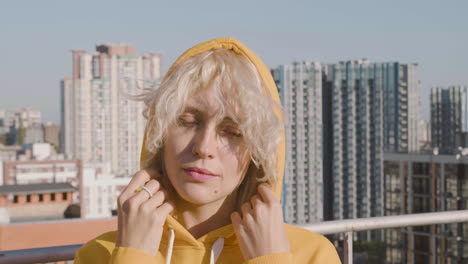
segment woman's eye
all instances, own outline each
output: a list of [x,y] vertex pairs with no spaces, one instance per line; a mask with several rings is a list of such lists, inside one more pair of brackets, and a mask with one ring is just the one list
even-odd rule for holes
[[197,123],[196,119],[188,117],[179,117],[178,122],[180,124],[186,126],[191,126],[197,124]]
[[242,137],[242,134],[240,130],[232,128],[225,128],[223,131],[223,132],[232,136],[238,137]]

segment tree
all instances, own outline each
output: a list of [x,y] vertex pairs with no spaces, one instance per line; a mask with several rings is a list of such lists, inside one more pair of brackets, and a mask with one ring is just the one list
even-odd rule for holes
[[18,130],[16,132],[16,140],[15,144],[17,145],[21,145],[25,143],[24,142],[26,135],[26,130],[23,126],[23,123],[21,119],[19,120],[20,124]]

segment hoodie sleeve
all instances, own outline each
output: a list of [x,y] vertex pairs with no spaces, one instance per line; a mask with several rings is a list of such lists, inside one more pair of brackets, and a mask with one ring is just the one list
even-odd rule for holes
[[109,262],[111,264],[129,264],[133,263],[152,264],[156,264],[156,258],[139,249],[123,247],[117,247],[112,251],[112,255]]
[[111,232],[102,235],[88,242],[75,253],[74,264],[96,264],[94,263],[103,264],[131,264],[135,263],[148,264],[164,263],[159,259],[150,255],[143,251],[138,249],[125,247],[115,247],[115,242],[116,232]]
[[341,261],[338,255],[335,247],[328,239],[323,236],[304,229],[286,224],[285,225],[290,244],[291,252],[271,254],[255,258],[244,262],[244,264],[290,264],[294,263],[320,264],[324,263],[329,264],[341,264]]
[[249,261],[244,262],[244,264],[290,264],[294,263],[293,261],[293,257],[291,253],[275,253],[277,254],[272,254],[258,257],[253,259],[247,260]]
[[331,264],[341,264],[341,261],[333,245],[329,243],[324,243],[320,246],[319,246],[317,251],[310,255],[310,250],[308,254],[298,254],[294,257],[292,253],[280,253],[267,255],[255,258],[244,262],[244,264],[290,264],[297,263],[320,264],[324,263]]

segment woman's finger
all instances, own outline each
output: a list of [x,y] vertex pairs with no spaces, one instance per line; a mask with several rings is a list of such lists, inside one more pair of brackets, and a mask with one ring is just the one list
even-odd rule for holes
[[264,202],[271,205],[278,201],[273,191],[269,185],[264,183],[263,183],[258,186],[258,195],[259,193],[261,197]]
[[242,219],[239,213],[235,211],[231,215],[231,221],[233,225],[234,230],[238,231],[240,226],[242,223]]
[[256,195],[253,195],[250,201],[251,204],[253,209],[255,210],[255,209],[261,201],[261,199],[259,195],[255,194]]
[[149,174],[147,170],[142,170],[138,172],[132,177],[132,178],[129,183],[122,192],[119,198],[119,203],[123,203],[124,202],[134,195],[135,190],[139,187],[143,185],[151,179],[151,175]]
[[244,219],[251,214],[252,208],[250,203],[248,202],[244,203],[241,207],[242,217],[242,219],[246,220]]
[[147,168],[142,170],[146,171],[149,174],[151,179],[154,179],[160,181],[162,176],[162,175],[157,169],[153,168]]
[[159,190],[154,194],[152,198],[149,199],[142,204],[142,207],[147,207],[149,211],[150,210],[154,210],[158,207],[162,205],[167,199],[168,198],[167,191],[163,190]]
[[162,224],[163,224],[167,216],[170,212],[174,210],[174,205],[172,201],[167,201],[162,204],[162,205],[157,208],[155,214],[158,214],[163,217],[159,218],[162,219]]
[[[141,203],[149,199],[159,190],[160,190],[160,183],[156,180],[153,179],[153,180],[148,181],[144,186],[149,192],[149,193],[145,190],[143,189],[138,190],[139,186],[134,192],[135,194],[134,193],[135,198],[132,197],[132,199],[136,200],[136,202]],[[139,191],[135,193],[136,190],[137,190]],[[151,193],[151,195],[149,194],[150,193]]]

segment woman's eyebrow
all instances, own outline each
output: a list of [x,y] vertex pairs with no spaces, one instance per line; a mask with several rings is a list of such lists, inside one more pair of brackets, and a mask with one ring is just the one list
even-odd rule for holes
[[187,106],[184,111],[185,112],[187,112],[198,115],[199,114],[201,114],[201,111],[195,107],[193,106]]
[[[185,108],[184,112],[193,114],[199,116],[203,115],[203,111],[202,111],[197,107],[193,105],[187,105]],[[225,122],[238,126],[240,125],[230,116],[226,116],[220,121],[224,123]]]
[[227,116],[223,118],[222,122],[227,122],[234,125],[239,126],[239,124],[232,118],[228,116]]

